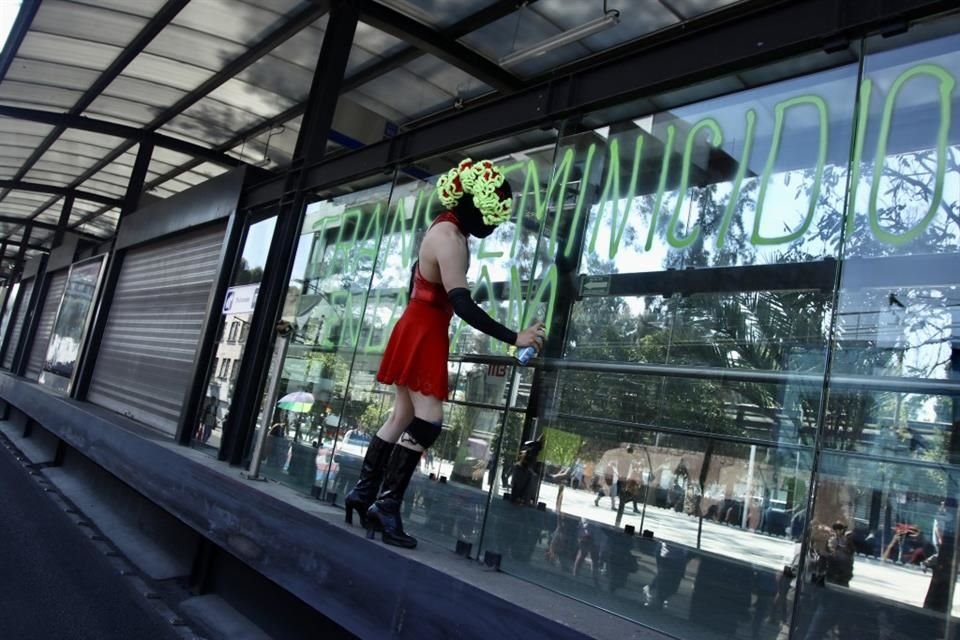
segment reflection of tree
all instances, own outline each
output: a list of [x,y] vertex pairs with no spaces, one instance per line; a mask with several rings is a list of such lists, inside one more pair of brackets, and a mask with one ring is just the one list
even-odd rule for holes
[[241,258],[240,263],[235,276],[233,284],[237,286],[262,282],[263,268],[259,266],[251,268],[248,262],[245,258]]

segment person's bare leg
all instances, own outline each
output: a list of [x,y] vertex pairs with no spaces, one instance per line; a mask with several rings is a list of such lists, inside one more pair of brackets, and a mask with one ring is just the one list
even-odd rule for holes
[[385,423],[376,434],[382,440],[395,444],[414,417],[414,406],[411,400],[410,391],[405,387],[396,385],[393,408]]

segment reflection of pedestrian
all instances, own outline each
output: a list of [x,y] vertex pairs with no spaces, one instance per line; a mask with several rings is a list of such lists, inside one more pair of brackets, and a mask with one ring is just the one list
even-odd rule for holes
[[610,496],[611,503],[611,509],[616,509],[615,503],[618,491],[619,477],[619,472],[616,464],[612,461],[609,461],[604,471],[604,483],[598,491],[595,501],[595,506],[599,506],[599,501],[605,494]]
[[935,530],[935,538],[939,537],[937,544],[937,554],[930,559],[929,565],[932,570],[931,580],[924,601],[924,608],[945,613],[949,610],[949,600],[953,559],[955,549],[957,502],[954,498],[949,498],[942,502],[937,516]]
[[216,400],[208,398],[205,403],[204,408],[199,427],[196,436],[199,441],[206,444],[216,426],[217,419]]
[[578,549],[572,572],[573,576],[577,576],[579,570],[585,560],[590,559],[592,575],[595,586],[599,586],[600,558],[599,547],[596,539],[594,535],[593,525],[586,519],[581,519],[577,537]]
[[684,548],[675,544],[662,541],[659,545],[656,560],[657,572],[652,582],[643,588],[646,606],[661,608],[678,590],[686,569],[687,555]]
[[[847,589],[829,589],[826,585],[847,588],[853,576],[854,554],[852,535],[843,522],[837,521],[832,525],[830,534],[822,548],[814,551],[814,576],[812,597],[816,603],[814,613],[805,637],[806,640],[818,640],[823,638],[835,627],[842,624],[849,613],[847,605]],[[849,637],[841,630],[841,637]],[[861,637],[872,637],[866,634]]]
[[581,460],[577,458],[574,464],[571,473],[571,488],[578,489],[582,488],[584,480],[584,466]]

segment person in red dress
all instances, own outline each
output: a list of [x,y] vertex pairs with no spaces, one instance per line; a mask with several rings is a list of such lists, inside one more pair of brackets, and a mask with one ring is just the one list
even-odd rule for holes
[[454,313],[476,329],[510,345],[542,347],[544,326],[539,322],[518,333],[496,322],[471,299],[466,280],[469,252],[468,237],[488,237],[498,225],[509,219],[512,206],[511,190],[501,171],[489,161],[473,163],[469,158],[440,178],[437,185],[439,200],[448,209],[436,218],[423,239],[412,277],[412,291],[409,304],[393,329],[377,374],[378,382],[395,386],[394,404],[390,417],[372,440],[364,458],[360,479],[345,499],[346,521],[352,524],[352,514],[356,510],[371,539],[380,530],[384,543],[407,548],[416,547],[417,540],[404,532],[400,516],[400,506],[411,477],[418,467],[423,452],[436,441],[441,432],[444,402],[447,396],[447,359],[449,348],[449,323]]

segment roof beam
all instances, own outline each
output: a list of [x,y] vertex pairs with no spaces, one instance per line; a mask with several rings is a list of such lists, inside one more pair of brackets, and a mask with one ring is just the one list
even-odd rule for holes
[[66,196],[72,194],[75,198],[109,206],[111,207],[116,206],[120,203],[119,199],[106,196],[90,192],[77,190],[53,185],[33,183],[17,180],[0,180],[0,189],[13,190],[47,194],[61,196]]
[[203,146],[154,132],[94,118],[29,108],[0,105],[0,117],[15,119],[52,125],[57,128],[76,129],[133,140],[131,146],[141,141],[148,141],[157,146],[200,158],[223,166],[236,167],[243,163],[232,157]]
[[362,20],[369,25],[405,41],[426,53],[432,54],[501,92],[509,92],[521,89],[524,83],[518,78],[474,51],[458,43],[455,38],[447,36],[442,32],[431,28],[401,13],[376,2],[367,2],[362,9]]
[[24,0],[0,54],[0,82],[4,79],[24,39],[41,4],[41,0]]

